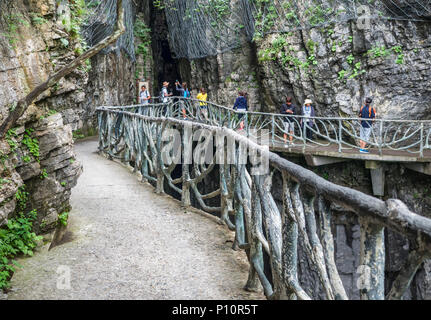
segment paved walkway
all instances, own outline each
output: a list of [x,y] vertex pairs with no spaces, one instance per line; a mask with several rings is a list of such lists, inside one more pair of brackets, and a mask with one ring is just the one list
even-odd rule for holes
[[[77,156],[84,163],[84,172],[73,192],[71,202],[73,209],[68,220],[72,240],[49,251],[44,247],[31,258],[20,259],[19,263],[24,266],[12,278],[13,291],[9,294],[8,299],[262,299],[263,295],[242,290],[246,282],[248,269],[245,253],[231,250],[233,234],[211,219],[194,211],[181,209],[178,202],[167,196],[156,195],[152,186],[138,182],[138,178],[121,165],[96,155],[97,141],[84,141],[76,145]],[[62,289],[67,283],[63,278],[66,274],[70,267],[70,289]]]

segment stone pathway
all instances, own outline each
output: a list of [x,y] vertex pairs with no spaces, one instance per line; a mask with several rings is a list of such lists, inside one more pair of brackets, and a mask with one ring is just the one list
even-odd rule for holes
[[[8,294],[8,299],[263,299],[263,294],[246,292],[242,289],[247,280],[248,264],[244,253],[231,250],[233,234],[213,220],[193,210],[180,209],[179,202],[167,196],[156,195],[152,186],[142,183],[124,167],[96,154],[97,142],[92,139],[76,144],[77,157],[84,163],[84,172],[73,192],[71,202],[73,208],[69,220],[69,241],[48,251],[46,245],[32,257],[18,260],[23,268],[16,272],[12,280],[13,291]],[[68,288],[68,274],[70,270],[70,288]]]

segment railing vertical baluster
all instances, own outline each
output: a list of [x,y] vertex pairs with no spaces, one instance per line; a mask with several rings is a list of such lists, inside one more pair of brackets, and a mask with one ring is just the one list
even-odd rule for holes
[[338,136],[339,134],[338,145],[339,147],[338,152],[341,153],[342,151],[342,120],[340,119],[338,120],[339,124],[339,128],[338,132],[339,130]]
[[249,119],[248,112],[246,112],[245,115],[245,123],[247,135],[248,138],[250,134],[249,128],[250,129],[249,123]]
[[271,143],[274,148],[274,144],[275,140],[274,142],[275,132],[275,117],[273,114],[271,118],[272,119],[271,122]]
[[108,132],[108,156],[112,158],[111,146],[112,134],[112,118],[110,113],[108,112],[107,116]]
[[424,131],[423,133],[424,129],[424,124],[422,123],[421,122],[420,138],[420,156],[422,159],[423,155],[423,151],[424,145],[423,147]]
[[305,152],[307,140],[306,135],[306,130],[307,122],[304,122],[304,119],[302,119],[302,124],[303,128],[302,133],[302,137],[304,142],[303,147],[303,152]]
[[382,156],[383,137],[383,120],[379,120],[380,125],[379,126],[379,139],[378,143],[379,155]]

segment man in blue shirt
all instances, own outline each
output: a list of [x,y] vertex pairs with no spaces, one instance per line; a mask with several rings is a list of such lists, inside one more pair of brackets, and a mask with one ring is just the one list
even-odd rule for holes
[[242,120],[243,117],[246,111],[247,113],[248,109],[248,105],[246,95],[246,93],[242,91],[239,91],[238,96],[235,101],[233,109],[237,111],[238,113],[238,119],[241,120],[239,130],[243,130],[244,128],[244,120]]
[[[361,120],[360,135],[360,148],[359,152],[364,153],[369,153],[369,151],[365,149],[367,142],[369,142],[370,137],[372,129],[372,120]],[[365,105],[360,109],[359,116],[362,119],[374,119],[376,118],[376,114],[375,109],[371,107],[372,99],[370,98],[366,98]]]

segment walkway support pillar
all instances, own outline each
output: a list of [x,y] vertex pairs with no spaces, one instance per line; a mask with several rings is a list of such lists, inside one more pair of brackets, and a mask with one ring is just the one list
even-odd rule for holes
[[383,166],[375,161],[366,161],[365,165],[367,169],[370,169],[372,183],[373,193],[376,196],[384,196],[385,184],[385,171]]

